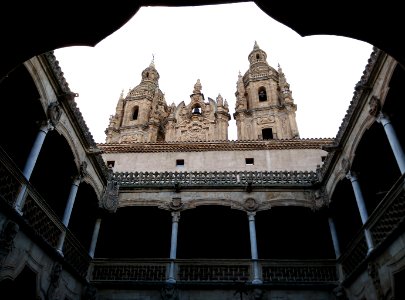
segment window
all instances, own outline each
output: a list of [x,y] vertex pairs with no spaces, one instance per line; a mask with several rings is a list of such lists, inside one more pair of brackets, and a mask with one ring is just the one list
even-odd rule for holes
[[321,156],[322,163],[323,162],[324,162],[326,158],[326,156]]
[[115,161],[107,161],[107,167],[109,168],[113,168],[115,164]]
[[245,158],[245,164],[248,165],[254,165],[254,158]]
[[137,120],[139,111],[139,107],[137,106],[135,106],[133,110],[132,119],[133,120]]
[[185,164],[184,159],[177,159],[176,162],[176,167],[184,167]]
[[273,139],[273,135],[272,128],[266,128],[262,129],[262,134],[263,140],[266,140]]
[[260,55],[258,54],[256,54],[256,59],[259,60],[260,59]]
[[196,114],[201,115],[201,108],[199,106],[195,106],[192,111],[192,114]]
[[264,87],[260,87],[258,91],[259,101],[267,101],[267,96],[266,89]]

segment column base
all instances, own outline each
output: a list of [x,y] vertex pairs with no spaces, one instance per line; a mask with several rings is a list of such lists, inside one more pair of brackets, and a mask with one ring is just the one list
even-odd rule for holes
[[263,284],[263,281],[259,279],[254,279],[252,282],[252,284]]
[[174,278],[170,278],[165,281],[168,283],[172,283],[172,284],[176,283],[176,280]]
[[56,249],[57,253],[63,257],[64,257],[64,255],[61,249]]

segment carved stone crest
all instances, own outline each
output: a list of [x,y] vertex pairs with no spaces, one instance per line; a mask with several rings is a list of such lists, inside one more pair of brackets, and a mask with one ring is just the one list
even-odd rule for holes
[[344,173],[347,174],[350,170],[350,163],[348,159],[347,158],[343,158],[341,162],[341,167]]
[[109,169],[109,176],[105,190],[100,202],[100,207],[101,207],[111,212],[115,212],[117,210],[119,201],[118,202],[119,194],[119,183],[113,180],[113,178],[112,173],[113,173],[112,169]]
[[184,204],[184,202],[183,204],[180,197],[173,197],[171,203],[170,201],[168,205],[171,210],[176,211],[181,210],[183,208]]
[[253,211],[257,210],[258,206],[259,206],[255,199],[251,198],[247,198],[244,203],[243,206],[247,211]]
[[381,110],[381,103],[379,98],[373,95],[370,100],[369,103],[370,108],[369,109],[369,114],[375,117],[377,117],[377,116]]
[[164,300],[177,300],[179,299],[178,292],[177,288],[172,284],[166,284],[161,290],[161,299]]
[[62,113],[61,109],[58,102],[53,102],[49,104],[47,111],[48,118],[49,118],[52,125],[55,126],[58,124]]
[[83,161],[80,166],[80,169],[79,174],[80,178],[84,178],[87,174],[87,162],[85,161]]
[[315,210],[316,210],[328,205],[329,203],[329,197],[326,191],[326,188],[323,186],[322,188],[314,191],[313,200],[313,205],[312,209]]

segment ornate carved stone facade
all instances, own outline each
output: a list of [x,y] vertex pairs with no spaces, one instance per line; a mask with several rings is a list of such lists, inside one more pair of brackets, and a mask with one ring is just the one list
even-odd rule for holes
[[[201,81],[198,79],[190,96],[190,102],[186,105],[183,100],[179,105],[172,104],[168,106],[163,94],[158,85],[159,75],[153,62],[142,73],[141,83],[130,91],[124,98],[123,92],[118,101],[115,115],[111,116],[109,125],[106,131],[106,143],[132,143],[166,141],[210,141],[227,140],[230,115],[227,101],[219,94],[215,100],[209,98],[206,102],[202,89]],[[294,103],[290,87],[280,66],[277,71],[267,63],[267,54],[255,42],[253,50],[248,57],[251,66],[242,77],[240,73],[237,81],[236,102],[234,117],[236,121],[238,140],[252,140],[285,139],[300,138],[295,116],[297,107]]]
[[190,102],[187,106],[183,101],[176,107],[174,103],[169,107],[166,103],[163,92],[159,89],[158,84],[159,74],[155,68],[153,61],[142,73],[142,79],[141,83],[130,91],[125,98],[121,95],[118,101],[115,115],[111,116],[109,125],[106,131],[106,143],[134,143],[149,142],[172,141],[196,141],[227,140],[228,136],[227,131],[230,118],[228,104],[219,94],[216,100],[209,98],[207,103],[202,92],[202,86],[199,79],[198,79],[190,96]]
[[171,109],[171,113],[168,119],[165,127],[166,131],[166,141],[202,141],[223,140],[227,140],[228,136],[227,131],[230,118],[228,105],[226,100],[224,100],[220,94],[215,101],[209,97],[207,103],[202,92],[202,86],[199,79],[198,79],[190,96],[191,100],[187,106],[183,101],[176,107],[172,104]]
[[122,92],[116,107],[116,111],[115,115],[111,116],[109,125],[105,132],[107,136],[106,143],[115,142],[155,142],[164,140],[164,132],[163,123],[169,114],[169,109],[164,98],[163,92],[159,89],[158,82],[160,76],[156,69],[153,60],[148,68],[143,70],[141,83],[134,88],[124,97]]
[[237,81],[236,102],[234,117],[237,125],[237,132],[238,140],[287,139],[295,138],[299,137],[295,116],[297,106],[294,104],[290,87],[280,66],[277,71],[268,64],[266,51],[261,50],[256,41],[253,49],[248,57],[250,64],[249,68],[243,76],[240,73]]

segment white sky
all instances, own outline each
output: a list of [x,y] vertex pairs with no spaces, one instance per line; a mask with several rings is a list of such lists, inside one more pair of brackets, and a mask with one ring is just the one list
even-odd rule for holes
[[[55,50],[55,54],[72,91],[80,95],[75,99],[96,142],[105,143],[105,130],[109,123],[109,116],[115,114],[115,108],[122,89],[125,94],[140,83],[142,71],[149,66],[153,54],[155,58],[155,66],[160,75],[159,85],[165,96],[167,104],[184,102],[188,105],[195,82],[200,79],[205,99],[216,99],[219,93],[228,101],[231,116],[234,112],[236,84],[239,71],[244,74],[249,67],[248,56],[253,49],[255,40],[267,54],[267,61],[276,70],[279,63],[289,83],[297,110],[296,117],[301,138],[331,138],[335,137],[353,95],[355,84],[360,80],[373,46],[364,42],[343,37],[331,36],[318,36],[302,37],[294,31],[269,17],[252,2],[194,7],[142,7],[129,22],[94,47],[69,47]],[[233,116],[229,124],[229,140],[236,140],[236,126]]]

